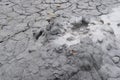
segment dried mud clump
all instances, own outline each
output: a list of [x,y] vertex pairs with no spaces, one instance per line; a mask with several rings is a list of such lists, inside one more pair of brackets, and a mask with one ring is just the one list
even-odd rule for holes
[[[62,53],[60,52],[61,54],[66,56],[67,59],[66,66],[63,66],[64,69],[67,66],[68,69],[67,70],[65,73],[63,73],[60,75],[49,80],[79,80],[77,79],[81,80],[85,79],[86,80],[93,80],[92,77],[99,80],[104,80],[104,78],[100,71],[99,71],[101,67],[103,61],[101,60],[103,60],[102,57],[104,53],[99,46],[95,45],[89,37],[85,37],[87,38],[83,38],[81,41],[81,43],[67,47],[67,50]],[[86,75],[85,74],[83,78],[82,74],[86,73],[88,75]],[[95,76],[87,76],[89,75],[97,75]],[[63,51],[63,48],[60,48],[61,51]],[[65,47],[64,49],[66,49]],[[86,78],[85,77],[86,76]]]

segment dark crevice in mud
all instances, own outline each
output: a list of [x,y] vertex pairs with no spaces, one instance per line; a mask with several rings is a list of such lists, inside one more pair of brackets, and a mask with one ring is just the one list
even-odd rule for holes
[[41,35],[42,37],[42,34],[45,32],[42,30],[37,33],[33,33],[33,37],[34,36],[37,41]]

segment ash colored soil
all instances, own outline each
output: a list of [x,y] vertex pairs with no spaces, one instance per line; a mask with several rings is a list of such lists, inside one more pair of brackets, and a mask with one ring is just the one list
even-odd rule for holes
[[120,80],[120,14],[120,0],[0,0],[0,80]]

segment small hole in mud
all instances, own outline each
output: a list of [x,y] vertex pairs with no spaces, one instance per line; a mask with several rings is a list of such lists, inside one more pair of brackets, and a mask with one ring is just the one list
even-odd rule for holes
[[104,24],[104,21],[102,20],[99,21],[103,24]]
[[8,5],[10,4],[6,4],[4,5]]
[[120,23],[118,23],[117,26],[120,27]]
[[107,23],[107,25],[112,25],[109,23]]
[[86,26],[87,27],[89,23],[90,22],[87,22],[83,17],[81,26]]
[[29,53],[35,52],[35,50],[28,50]]

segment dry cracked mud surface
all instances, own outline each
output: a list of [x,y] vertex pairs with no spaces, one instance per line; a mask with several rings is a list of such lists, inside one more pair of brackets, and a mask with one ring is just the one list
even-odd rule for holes
[[120,80],[120,14],[120,0],[0,0],[0,80]]

